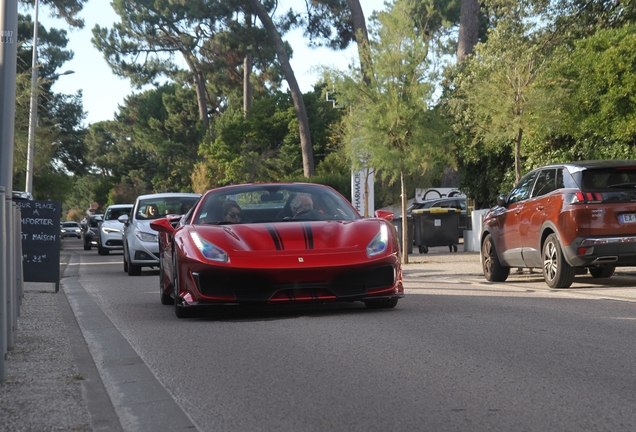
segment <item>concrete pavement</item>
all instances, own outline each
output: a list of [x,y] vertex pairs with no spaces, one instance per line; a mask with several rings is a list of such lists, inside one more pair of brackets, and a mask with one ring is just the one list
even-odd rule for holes
[[[77,300],[73,298],[74,284],[72,275],[65,271],[72,254],[62,252],[62,281],[60,293],[55,294],[55,284],[37,283],[25,283],[23,300],[14,347],[7,355],[7,381],[0,383],[0,430],[17,431],[71,430],[78,431],[102,430],[107,431],[147,429],[122,422],[106,390],[85,339],[87,330],[78,324],[82,319],[74,314],[71,304],[77,305]],[[478,253],[470,252],[449,253],[447,247],[430,248],[429,254],[414,253],[410,258],[411,263],[405,266],[405,275],[412,271],[425,271],[431,275],[448,275],[479,276],[481,272]]]

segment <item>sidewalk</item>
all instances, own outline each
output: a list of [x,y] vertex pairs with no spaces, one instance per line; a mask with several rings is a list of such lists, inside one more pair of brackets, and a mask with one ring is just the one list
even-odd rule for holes
[[[47,430],[74,431],[113,431],[122,430],[118,418],[106,393],[79,326],[67,299],[63,285],[61,291],[55,294],[55,283],[24,283],[24,293],[14,347],[7,355],[7,381],[0,383],[0,431],[43,431]],[[447,247],[430,248],[428,255],[416,252],[409,256],[410,263],[404,266],[404,277],[412,270],[425,270],[431,275],[482,275],[478,252],[462,252],[460,244],[460,251],[450,254]],[[62,252],[62,273],[70,255]]]
[[7,378],[5,382],[0,383],[0,430],[11,431],[37,431],[54,430],[93,431],[81,383],[83,377],[79,376],[76,362],[73,355],[68,327],[63,316],[61,302],[67,302],[63,292],[55,293],[55,284],[25,283],[23,300],[13,349],[7,353]]

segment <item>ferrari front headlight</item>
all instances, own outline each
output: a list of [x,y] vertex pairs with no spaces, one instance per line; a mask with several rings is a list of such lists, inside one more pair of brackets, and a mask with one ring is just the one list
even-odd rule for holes
[[228,262],[228,254],[223,250],[212,243],[206,240],[201,238],[196,232],[190,232],[190,235],[194,243],[202,255],[207,259],[213,261],[224,262]]
[[381,224],[380,231],[369,244],[367,247],[367,256],[370,258],[378,255],[383,253],[387,250],[388,246],[388,230],[386,224]]

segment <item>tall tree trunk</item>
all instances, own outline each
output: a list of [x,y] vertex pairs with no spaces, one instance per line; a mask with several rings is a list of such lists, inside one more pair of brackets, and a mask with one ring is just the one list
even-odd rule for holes
[[409,260],[408,251],[409,242],[408,229],[407,206],[407,199],[405,177],[404,171],[400,171],[401,191],[401,196],[402,218],[402,264],[408,264]]
[[520,181],[521,175],[521,144],[523,132],[523,128],[519,128],[517,137],[515,140],[515,167],[516,183]]
[[479,23],[479,15],[480,9],[479,0],[462,0],[460,16],[460,26],[456,58],[458,63],[462,62],[465,56],[471,54],[478,41]]
[[207,103],[205,89],[205,79],[201,70],[193,65],[192,70],[193,68],[194,82],[196,91],[198,106],[199,108],[200,118],[206,131],[209,127],[209,121]]
[[258,0],[248,0],[253,10],[259,18],[273,43],[286,80],[289,86],[298,120],[303,163],[304,176],[308,178],[314,175],[314,170],[313,151],[306,108],[304,102],[297,80],[291,67],[284,43],[270,16]]
[[368,85],[371,83],[372,67],[368,35],[365,17],[359,0],[347,0],[348,5],[351,13],[354,35],[357,43],[361,71],[365,84]]
[[[251,53],[248,52],[244,59],[244,65],[243,100],[244,116],[247,117],[248,113],[252,106],[252,96],[253,92],[252,85],[250,79],[252,71],[253,65]],[[251,14],[245,13],[245,24],[247,28],[251,27]]]
[[193,83],[195,87],[200,118],[205,129],[209,129],[209,122],[205,83],[205,79],[199,63],[195,56],[185,47],[179,38],[173,34],[178,34],[178,31],[173,27],[169,29],[160,25],[159,27],[163,34],[172,41],[174,45],[181,53],[192,74]]
[[247,117],[248,113],[252,106],[252,85],[250,79],[253,64],[252,61],[252,56],[248,53],[244,59],[244,72],[243,95],[243,100],[244,116]]

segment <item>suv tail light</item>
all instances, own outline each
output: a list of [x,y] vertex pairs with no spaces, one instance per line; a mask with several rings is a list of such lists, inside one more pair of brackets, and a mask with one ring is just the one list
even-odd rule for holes
[[599,192],[587,192],[577,191],[574,195],[573,200],[572,198],[572,203],[601,203],[603,200],[602,194]]

